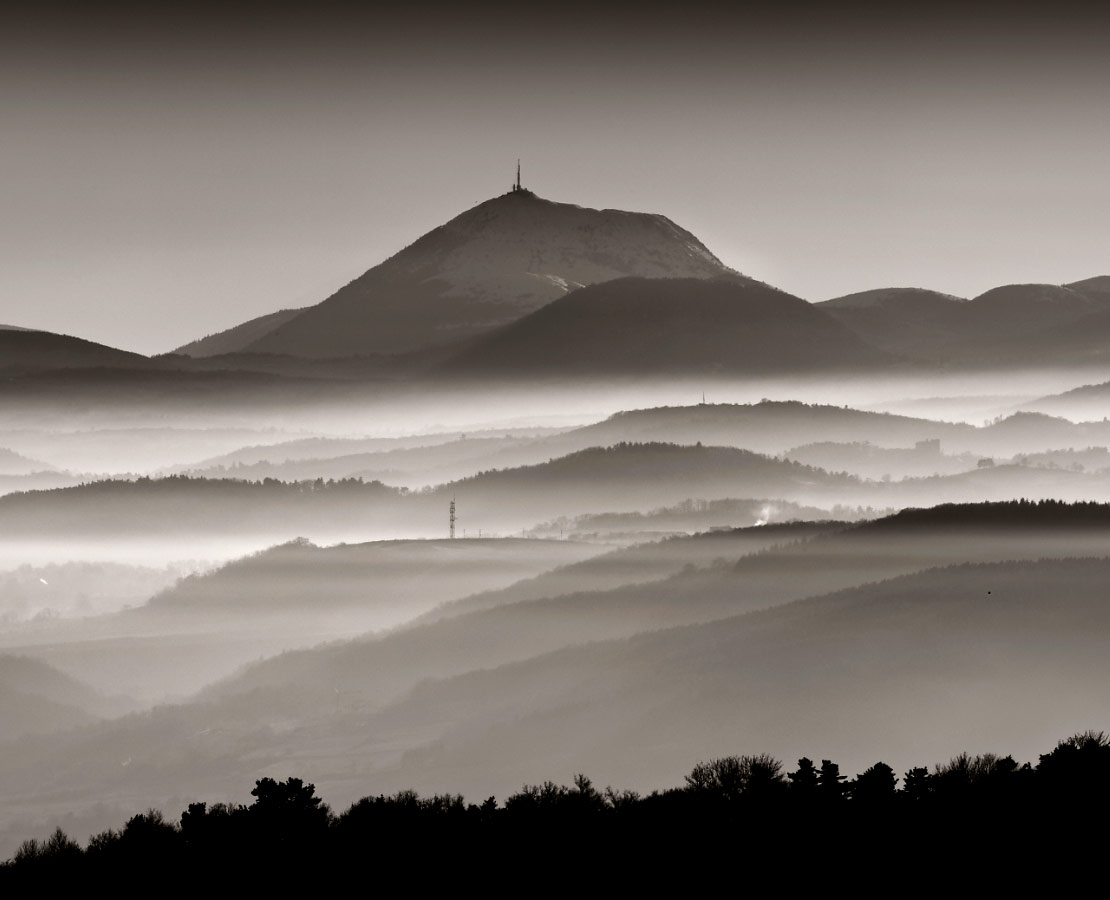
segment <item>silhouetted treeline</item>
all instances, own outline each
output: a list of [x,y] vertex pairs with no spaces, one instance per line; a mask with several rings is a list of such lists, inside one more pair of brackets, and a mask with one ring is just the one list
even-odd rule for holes
[[925,508],[907,508],[884,518],[871,521],[859,526],[861,530],[908,530],[919,527],[933,528],[943,524],[964,529],[983,528],[1029,527],[1033,526],[1074,528],[1110,526],[1110,503],[1091,501],[1066,501],[1051,499],[1033,500],[1021,500],[968,503],[947,503]]
[[274,887],[319,883],[334,874],[363,876],[369,889],[473,884],[515,893],[579,884],[595,887],[728,878],[732,887],[770,883],[787,890],[849,883],[854,891],[951,886],[955,877],[963,887],[1063,887],[1095,873],[1108,831],[1103,812],[1110,797],[1110,735],[1089,731],[1062,740],[1034,765],[991,754],[962,754],[932,768],[916,767],[900,775],[881,761],[849,780],[834,761],[802,759],[790,770],[769,754],[718,758],[695,764],[682,786],[646,795],[594,786],[588,777],[578,774],[571,785],[527,785],[499,805],[493,796],[477,804],[451,794],[422,797],[412,791],[363,798],[337,815],[299,778],[257,780],[251,805],[191,803],[175,824],[154,808],[129,819],[122,828],[93,835],[84,849],[59,829],[46,840],[27,840],[0,870],[0,887],[92,879],[90,883],[142,883],[155,890],[170,878],[170,888],[237,884]]

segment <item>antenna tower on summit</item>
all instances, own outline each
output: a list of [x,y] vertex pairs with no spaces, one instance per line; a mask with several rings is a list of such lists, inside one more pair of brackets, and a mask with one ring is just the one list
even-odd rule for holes
[[521,179],[521,170],[520,161],[518,158],[517,165],[516,181],[512,187],[512,192],[522,192]]
[[453,498],[450,503],[449,512],[449,533],[450,539],[455,539],[456,508],[455,500]]

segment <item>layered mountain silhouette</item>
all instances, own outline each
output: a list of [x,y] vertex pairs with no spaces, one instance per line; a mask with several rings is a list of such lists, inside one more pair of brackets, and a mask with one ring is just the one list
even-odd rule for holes
[[[153,799],[241,774],[294,761],[308,774],[338,787],[347,779],[394,789],[397,780],[427,791],[447,770],[468,794],[503,792],[530,775],[527,767],[556,759],[561,767],[645,773],[772,735],[776,754],[791,755],[792,741],[830,734],[850,762],[861,722],[895,740],[890,752],[903,752],[939,728],[964,729],[989,742],[1002,733],[1032,736],[1044,717],[1100,714],[1107,708],[1098,688],[1104,669],[1106,559],[1075,559],[1103,554],[1110,521],[1107,506],[1012,503],[915,510],[856,527],[808,526],[794,537],[754,530],[675,541],[656,560],[656,580],[607,590],[649,547],[604,558],[488,596],[467,598],[407,628],[276,657],[251,667],[190,702],[12,749],[0,785],[11,797],[45,781],[66,788],[69,802],[87,805],[121,789]],[[667,577],[685,558],[694,565]]]
[[570,376],[596,373],[631,374],[675,374],[691,372],[768,372],[866,368],[894,362],[890,355],[872,348],[841,323],[806,301],[742,276],[727,275],[706,279],[672,279],[622,278],[576,290],[471,346],[444,366],[445,372],[498,375],[529,374]]
[[75,337],[48,332],[4,326],[0,328],[0,376],[12,376],[58,369],[80,369],[106,367],[135,369],[149,366],[148,357]]
[[1035,284],[1014,284],[997,287],[969,300],[916,288],[894,288],[869,291],[837,298],[816,305],[877,348],[921,362],[962,363],[973,365],[1013,362],[1070,362],[1110,358],[1110,278],[1101,276],[1065,285]]
[[200,354],[241,351],[315,357],[392,354],[473,338],[534,311],[578,287],[628,276],[659,278],[706,278],[730,272],[697,238],[662,215],[592,209],[549,201],[522,189],[479,204],[437,228],[316,305],[287,318],[285,310],[180,348],[179,352]]

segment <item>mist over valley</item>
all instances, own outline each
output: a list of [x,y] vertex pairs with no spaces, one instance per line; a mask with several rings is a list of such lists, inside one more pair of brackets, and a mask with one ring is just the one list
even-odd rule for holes
[[582,772],[644,793],[678,781],[692,761],[751,751],[794,760],[818,745],[854,772],[882,759],[897,771],[960,748],[1033,753],[1057,736],[1105,726],[1110,611],[1103,590],[1110,572],[1110,292],[1104,275],[1062,284],[1004,284],[967,299],[920,286],[806,299],[729,267],[693,233],[662,214],[591,208],[543,199],[520,183],[466,209],[312,304],[290,296],[281,307],[151,356],[30,327],[0,329],[0,857],[59,826],[81,838],[151,807],[243,801],[244,787],[270,777],[309,779],[336,804],[406,789],[486,797]]

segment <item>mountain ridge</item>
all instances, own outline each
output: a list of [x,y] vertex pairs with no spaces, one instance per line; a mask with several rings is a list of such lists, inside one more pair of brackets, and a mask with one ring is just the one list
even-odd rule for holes
[[723,275],[717,277],[656,279],[629,276],[577,289],[480,340],[439,368],[441,372],[482,376],[497,374],[570,377],[597,373],[632,375],[693,372],[789,372],[823,368],[848,370],[898,364],[889,354],[877,349],[819,308],[785,292],[743,276]]

